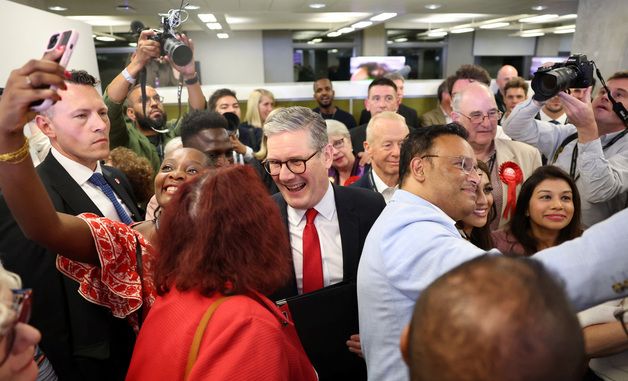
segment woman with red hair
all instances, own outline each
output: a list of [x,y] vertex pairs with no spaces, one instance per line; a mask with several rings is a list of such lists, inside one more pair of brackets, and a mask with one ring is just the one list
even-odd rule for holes
[[[174,380],[185,374],[191,379],[226,380],[317,380],[316,375],[300,344],[292,324],[264,294],[270,293],[284,283],[291,270],[289,239],[282,225],[278,208],[268,196],[254,171],[248,166],[235,166],[202,174],[183,186],[163,214],[157,239],[158,256],[155,263],[154,278],[159,295],[138,336],[127,380],[163,379]],[[197,359],[189,359],[195,334],[201,339]],[[214,308],[207,324],[201,317]]]

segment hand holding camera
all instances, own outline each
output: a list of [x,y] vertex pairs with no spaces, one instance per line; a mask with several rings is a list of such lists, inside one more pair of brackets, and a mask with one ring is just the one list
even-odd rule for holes
[[544,66],[539,68],[531,82],[531,86],[535,93],[533,99],[543,102],[553,97],[559,93],[570,88],[586,88],[592,86],[593,82],[593,62],[588,60],[586,55],[576,54],[570,56],[564,63],[556,63],[550,66]]

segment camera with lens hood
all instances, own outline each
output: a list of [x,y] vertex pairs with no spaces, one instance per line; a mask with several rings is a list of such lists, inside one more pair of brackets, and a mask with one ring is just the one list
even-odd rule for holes
[[159,42],[161,46],[161,55],[168,55],[177,66],[186,66],[192,60],[193,54],[192,50],[186,45],[175,37],[176,33],[170,22],[168,17],[162,17],[162,31],[156,31],[155,35],[149,38]]
[[572,88],[586,88],[593,85],[593,75],[594,63],[588,60],[586,55],[576,54],[568,57],[566,61],[562,63],[556,63],[551,66],[539,68],[535,74],[531,82],[531,86],[535,93],[533,98],[539,101],[544,101],[553,97],[562,91]]

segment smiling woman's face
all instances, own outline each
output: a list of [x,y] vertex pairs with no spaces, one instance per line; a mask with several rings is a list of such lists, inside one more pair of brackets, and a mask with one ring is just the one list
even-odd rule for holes
[[165,157],[158,173],[155,178],[155,194],[159,205],[163,207],[169,203],[172,197],[176,192],[179,186],[188,179],[197,176],[205,168],[207,159],[201,151],[191,148],[181,148],[171,152]]
[[549,230],[559,231],[566,227],[572,220],[574,213],[573,195],[571,187],[565,180],[559,179],[546,179],[540,183],[534,190],[529,203],[528,211],[531,227]]

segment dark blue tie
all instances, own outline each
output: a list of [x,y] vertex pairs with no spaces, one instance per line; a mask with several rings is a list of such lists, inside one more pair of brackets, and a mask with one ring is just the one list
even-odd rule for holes
[[556,120],[550,120],[549,122],[553,124],[558,125],[560,124],[560,122]]
[[121,221],[127,225],[132,223],[133,221],[118,201],[115,195],[113,190],[110,186],[106,181],[102,174],[94,172],[88,181],[101,189],[105,195],[109,198],[113,205]]

